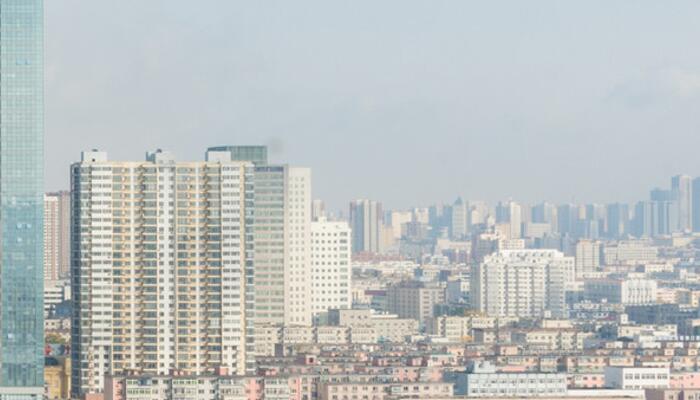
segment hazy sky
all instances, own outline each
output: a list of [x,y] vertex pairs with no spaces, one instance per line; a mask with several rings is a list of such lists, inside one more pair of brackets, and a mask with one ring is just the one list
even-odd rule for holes
[[68,188],[68,167],[84,148],[106,149],[112,159],[142,159],[146,150],[159,147],[171,150],[182,160],[202,159],[206,146],[225,144],[270,144],[273,161],[312,167],[314,197],[325,199],[333,208],[345,207],[348,199],[366,197],[381,200],[390,208],[454,200],[455,196],[493,201],[510,197],[524,201],[630,201],[645,197],[652,186],[667,185],[672,173],[700,174],[700,30],[698,1],[465,1],[397,1],[46,0],[47,190]]

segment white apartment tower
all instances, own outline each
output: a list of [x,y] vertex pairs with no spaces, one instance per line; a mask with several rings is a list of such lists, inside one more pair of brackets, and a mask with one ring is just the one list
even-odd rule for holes
[[102,392],[104,375],[136,371],[143,374],[169,374],[174,369],[194,376],[216,367],[226,367],[232,375],[253,372],[253,219],[254,169],[251,163],[230,161],[230,154],[209,151],[205,162],[176,162],[169,153],[160,151],[148,153],[146,162],[108,161],[106,153],[98,151],[83,152],[81,161],[71,166],[72,206],[72,275],[74,315],[72,341],[72,383],[75,395]]
[[312,266],[311,283],[311,307],[314,315],[326,312],[330,309],[344,309],[351,308],[352,299],[351,292],[351,230],[346,221],[329,221],[323,218],[311,223],[312,248],[311,252]]
[[310,325],[312,313],[311,306],[311,174],[310,168],[288,167],[286,198],[288,202],[286,213],[286,220],[288,236],[288,261],[285,269],[284,290],[285,314],[284,319],[284,325]]
[[70,273],[70,192],[66,191],[50,193],[45,194],[44,199],[44,281],[53,281],[63,278],[67,278]]
[[483,262],[474,269],[471,279],[473,306],[491,317],[512,317],[535,318],[551,315],[556,318],[563,318],[567,316],[565,295],[567,283],[573,279],[574,259],[556,250],[503,250],[486,257]]

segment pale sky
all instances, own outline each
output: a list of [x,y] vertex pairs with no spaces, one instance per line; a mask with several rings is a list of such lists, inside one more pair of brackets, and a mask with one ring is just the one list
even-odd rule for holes
[[700,175],[700,30],[698,1],[491,1],[383,0],[379,1],[93,0],[46,0],[46,118],[47,190],[67,189],[69,163],[78,160],[82,149],[98,148],[107,151],[112,159],[143,159],[146,149],[171,149],[180,160],[200,160],[207,146],[226,144],[269,144],[273,161],[312,167],[314,197],[324,199],[333,208],[344,208],[352,198],[373,198],[395,208],[453,201],[457,196],[492,201],[510,198],[532,203],[543,200],[589,202],[632,201],[646,197],[652,186],[667,186],[672,174]]

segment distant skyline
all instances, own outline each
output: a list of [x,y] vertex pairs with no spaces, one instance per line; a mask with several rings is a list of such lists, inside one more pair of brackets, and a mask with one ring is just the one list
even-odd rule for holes
[[251,2],[212,0],[205,4],[178,0],[162,1],[54,0],[46,3],[46,190],[68,189],[70,163],[79,159],[81,150],[97,148],[107,151],[111,159],[143,159],[146,149],[163,148],[172,151],[179,160],[202,160],[207,147],[226,144],[265,144],[270,146],[270,161],[312,167],[313,197],[325,200],[329,210],[347,209],[350,199],[367,198],[382,201],[387,209],[466,199],[569,202],[631,202],[647,198],[651,187],[669,187],[672,174],[700,175],[700,53],[694,50],[694,39],[700,37],[700,3],[692,1],[660,2],[559,1],[488,2],[388,0],[380,2],[300,1]]

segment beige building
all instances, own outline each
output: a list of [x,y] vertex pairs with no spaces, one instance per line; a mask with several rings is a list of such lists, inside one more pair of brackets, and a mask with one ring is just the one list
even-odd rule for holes
[[389,287],[387,291],[387,307],[389,312],[397,315],[401,318],[415,319],[424,324],[428,324],[433,317],[435,305],[444,303],[446,298],[446,291],[444,287],[426,285],[419,282],[409,281],[394,285]]
[[474,334],[473,329],[494,329],[497,327],[498,319],[494,317],[478,316],[441,316],[433,319],[430,330],[432,334],[445,338],[452,342],[472,341]]
[[560,351],[583,350],[584,346],[584,340],[589,337],[593,337],[592,333],[581,332],[575,329],[566,329],[552,328],[550,329],[542,328],[523,331],[516,331],[511,334],[512,342],[530,346],[536,346],[551,351]]
[[575,249],[575,274],[577,279],[581,279],[596,273],[600,269],[601,247],[600,242],[582,239],[577,242]]
[[230,161],[229,153],[209,151],[205,162],[176,162],[170,154],[160,151],[148,153],[146,161],[108,161],[106,153],[98,151],[83,152],[81,161],[71,166],[74,225],[73,289],[75,326],[72,339],[73,391],[75,395],[98,392],[104,387],[104,375],[135,371],[146,374],[167,374],[174,369],[191,374],[202,374],[213,367],[225,367],[235,375],[253,371],[252,344],[245,339],[252,336],[253,279],[252,224],[254,181],[252,164]]
[[46,193],[44,197],[44,280],[53,281],[63,278],[67,278],[70,273],[70,192],[66,191],[51,193]]
[[369,309],[340,309],[329,311],[329,324],[333,326],[350,327],[350,338],[352,343],[376,343],[381,341],[404,342],[407,336],[413,335],[419,333],[419,324],[417,320],[408,318],[400,318],[396,315],[390,314],[379,314]]
[[44,376],[46,391],[46,398],[49,400],[67,400],[71,398],[71,362],[69,357],[45,357]]

